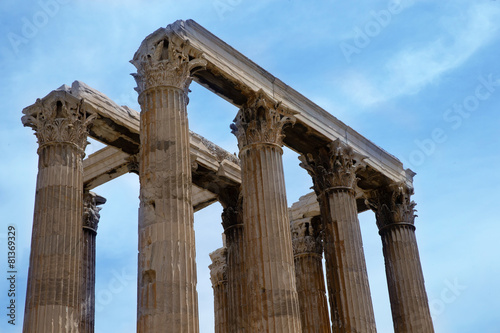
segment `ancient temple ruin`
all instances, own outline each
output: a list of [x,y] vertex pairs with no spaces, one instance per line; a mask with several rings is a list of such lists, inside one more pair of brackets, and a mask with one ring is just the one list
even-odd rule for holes
[[[151,34],[143,41],[131,62],[137,69],[135,76],[141,113],[116,104],[106,96],[78,81],[55,90],[23,110],[22,123],[34,129],[38,142],[39,165],[24,324],[23,332],[94,332],[95,241],[100,209],[106,200],[91,190],[128,172],[138,172],[140,183],[137,332],[199,332],[193,212],[217,201],[223,206],[222,221],[226,245],[212,253],[211,276],[214,294],[215,332],[376,332],[374,314],[357,213],[374,210],[382,242],[395,332],[434,332],[432,324],[415,235],[412,171],[404,168],[401,162],[257,65],[192,20],[176,22]],[[230,129],[238,140],[239,158],[189,130],[187,107],[189,86],[193,80],[240,108]],[[312,177],[314,190],[289,207],[286,198],[282,160],[283,144],[300,154],[300,164]],[[88,136],[108,145],[85,158]]]

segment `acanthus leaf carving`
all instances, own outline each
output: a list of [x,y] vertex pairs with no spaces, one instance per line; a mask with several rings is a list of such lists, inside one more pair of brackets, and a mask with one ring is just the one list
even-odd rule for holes
[[86,111],[83,106],[84,99],[74,101],[70,99],[60,98],[56,96],[51,96],[44,99],[37,99],[34,105],[22,111],[25,115],[22,118],[23,125],[30,127],[34,130],[40,147],[52,143],[70,143],[76,145],[83,153],[88,142],[87,141],[89,130],[97,116]]
[[202,53],[196,50],[190,46],[189,40],[184,40],[176,34],[170,26],[166,28],[160,29],[146,38],[137,52],[131,62],[137,69],[137,73],[132,74],[136,81],[137,85],[135,89],[139,94],[148,89],[160,86],[169,86],[181,89],[185,92],[186,96],[189,91],[189,86],[192,80],[191,76],[194,71],[205,67],[208,63],[203,57]]
[[243,198],[241,192],[241,188],[240,187],[236,188],[227,188],[222,191],[218,194],[219,201],[222,205],[224,207],[221,216],[222,220],[222,224],[225,232],[231,227],[239,225],[243,225],[243,218],[242,214],[243,206]]
[[313,179],[314,189],[318,197],[325,191],[331,188],[342,187],[354,189],[357,183],[356,173],[358,169],[364,167],[363,161],[364,157],[354,152],[351,147],[347,146],[338,139],[329,144],[325,147],[321,147],[315,155],[310,153],[299,156],[300,166],[307,170]]
[[245,105],[239,111],[236,117],[230,127],[233,134],[238,138],[238,145],[240,150],[249,145],[259,143],[267,143],[282,146],[284,136],[283,131],[284,127],[295,122],[295,116],[296,112],[289,109],[280,102],[276,102],[261,89],[259,91],[250,95]]
[[98,225],[100,219],[100,215],[99,213],[102,208],[97,206],[106,203],[106,198],[100,196],[93,192],[89,191],[84,193],[83,204],[83,227],[91,230],[95,232],[97,231]]
[[290,224],[293,252],[295,256],[299,255],[308,254],[317,254],[321,255],[323,250],[322,241],[322,233],[319,224],[314,224],[311,219],[303,219],[292,221]]
[[365,193],[365,202],[375,213],[377,222],[377,226],[381,229],[392,224],[409,224],[413,225],[416,215],[415,202],[411,200],[411,196],[413,193],[413,189],[402,183],[395,183],[382,188],[381,188]]

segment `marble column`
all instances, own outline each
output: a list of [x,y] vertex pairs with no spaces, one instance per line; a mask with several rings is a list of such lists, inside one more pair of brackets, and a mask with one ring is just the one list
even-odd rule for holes
[[85,191],[83,199],[83,231],[82,254],[82,270],[81,295],[81,310],[80,333],[93,333],[95,326],[95,281],[96,259],[96,239],[97,229],[100,217],[99,211],[102,209],[97,206],[105,203],[106,199],[90,191]]
[[225,189],[219,196],[219,200],[223,207],[222,220],[226,242],[227,256],[227,282],[228,304],[229,313],[228,314],[228,322],[229,332],[237,332],[242,333],[247,332],[248,322],[248,313],[247,286],[244,262],[244,227],[242,219],[242,202],[239,189],[235,190]]
[[214,309],[215,329],[215,333],[224,333],[235,332],[229,330],[228,323],[229,308],[227,286],[227,251],[224,247],[209,254],[213,264],[209,265],[212,285],[214,293]]
[[302,333],[331,333],[331,327],[329,318],[325,284],[322,260],[322,254],[323,250],[321,236],[321,221],[319,217],[310,217],[292,221],[291,226],[292,242],[294,257],[297,286],[301,318]]
[[414,222],[415,216],[415,203],[410,199],[414,191],[403,184],[394,184],[375,191],[370,194],[367,202],[375,212],[377,223],[382,240],[388,286],[395,333],[430,333],[434,332],[424,281],[416,239]]
[[88,129],[95,116],[88,114],[83,108],[81,101],[71,96],[63,96],[62,92],[37,101],[34,106],[25,109],[22,121],[24,125],[34,128],[39,145],[38,152],[39,158],[31,249],[23,332],[79,332],[80,314],[80,294],[82,247],[83,172],[82,162],[87,141]]
[[138,333],[149,332],[181,332],[190,333],[199,331],[198,314],[196,262],[193,209],[191,198],[191,170],[188,121],[186,108],[188,100],[187,96],[191,73],[194,68],[205,63],[184,42],[177,39],[165,29],[160,29],[145,39],[131,62],[137,67],[136,82],[141,107],[140,128],[139,177],[140,181],[138,284],[138,310],[137,329]]
[[314,188],[318,198],[322,218],[324,222],[324,248],[326,264],[326,271],[333,332],[376,332],[375,321],[364,254],[355,196],[356,176],[356,170],[362,163],[363,157],[357,154],[338,140],[325,147],[320,148],[314,156],[310,154],[301,156],[301,166],[305,168],[313,178]]
[[293,113],[260,91],[247,98],[247,102],[238,113],[231,127],[238,140],[240,158],[241,162],[244,235],[244,252],[249,302],[248,319],[249,323],[248,332],[301,332],[301,326],[296,288],[294,267],[282,159],[282,130],[284,125],[291,122]]

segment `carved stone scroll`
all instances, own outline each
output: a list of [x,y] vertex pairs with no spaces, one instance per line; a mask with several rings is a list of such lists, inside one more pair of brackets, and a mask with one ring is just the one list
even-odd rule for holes
[[423,332],[430,333],[434,332],[419,254],[415,232],[414,222],[415,218],[415,202],[410,199],[414,190],[401,183],[395,183],[382,188],[366,193],[367,203],[375,212],[377,223],[382,240],[389,294],[395,332]]
[[333,332],[376,332],[374,315],[359,223],[357,215],[355,188],[357,180],[356,173],[357,169],[362,166],[362,157],[337,139],[326,147],[320,149],[316,155],[309,154],[300,158],[302,167],[306,169],[313,179],[314,189],[317,195],[322,219],[324,223],[324,247],[328,288]]
[[88,130],[95,116],[87,112],[82,106],[82,101],[63,92],[58,92],[38,101],[32,106],[23,110],[25,115],[22,119],[23,124],[33,128],[38,139],[39,147],[38,151],[39,159],[30,261],[23,331],[27,333],[34,332],[78,332],[81,316],[81,297],[82,219],[83,201],[83,168],[82,163]]

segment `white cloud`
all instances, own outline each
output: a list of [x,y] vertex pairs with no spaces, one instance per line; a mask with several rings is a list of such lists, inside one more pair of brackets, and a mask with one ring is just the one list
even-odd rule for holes
[[[499,29],[500,13],[500,7],[484,4],[475,4],[470,6],[465,15],[449,17],[444,17],[439,23],[440,31],[435,31],[436,37],[427,43],[418,45],[410,44],[398,52],[385,63],[375,75],[366,76],[359,72],[348,72],[341,80],[341,85],[344,92],[350,95],[352,100],[363,106],[368,106],[403,95],[415,94],[429,84],[436,81],[446,72],[458,68],[474,55],[480,48],[488,44],[496,35]],[[430,31],[434,28],[430,26]]]
[[483,46],[489,43],[498,30],[498,23],[500,16],[500,11],[497,6],[483,5],[474,5],[469,9],[467,17],[445,18],[441,22],[445,29],[444,33],[439,36],[433,41],[422,47],[418,48],[411,47],[403,50],[390,60],[386,65],[389,72],[395,74],[392,78],[393,87],[398,87],[394,92],[400,94],[409,94],[416,93],[426,85],[436,79],[446,71],[459,67]]

